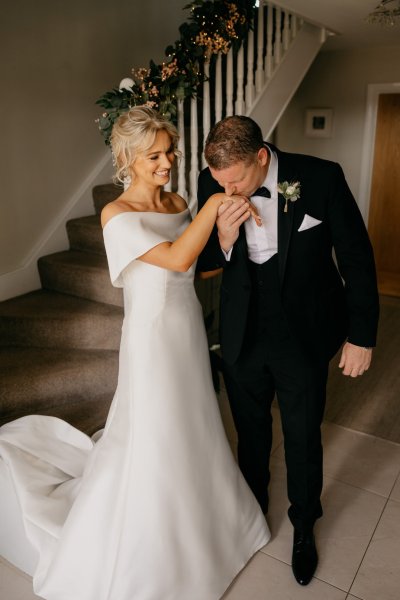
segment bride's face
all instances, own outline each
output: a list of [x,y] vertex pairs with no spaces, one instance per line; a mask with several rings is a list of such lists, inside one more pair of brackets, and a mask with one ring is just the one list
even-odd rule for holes
[[158,130],[155,140],[150,149],[137,157],[132,166],[133,173],[136,179],[149,183],[156,186],[160,186],[164,185],[169,181],[171,168],[175,158],[174,149],[173,144],[169,135],[165,130]]

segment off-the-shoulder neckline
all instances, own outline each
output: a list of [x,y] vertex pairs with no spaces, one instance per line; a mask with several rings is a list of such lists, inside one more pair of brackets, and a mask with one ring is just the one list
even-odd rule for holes
[[176,216],[181,215],[188,211],[189,209],[188,207],[184,209],[184,210],[177,213],[172,213],[152,211],[124,211],[112,216],[103,227],[103,231],[105,230],[108,225],[118,217],[125,215],[155,215]]

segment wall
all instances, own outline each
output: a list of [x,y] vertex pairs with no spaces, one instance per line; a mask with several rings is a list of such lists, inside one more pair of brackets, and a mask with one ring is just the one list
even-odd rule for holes
[[157,0],[115,0],[111,3],[105,0],[66,1],[62,0],[15,0],[3,8],[0,29],[2,64],[1,70],[2,92],[0,96],[1,132],[0,164],[2,169],[0,207],[0,284],[6,280],[1,275],[24,267],[32,255],[32,251],[47,234],[72,197],[76,197],[82,183],[108,155],[94,121],[101,109],[93,104],[100,95],[118,84],[123,77],[129,76],[132,67],[148,66],[150,57],[159,62],[164,59],[164,47],[178,39],[178,26],[188,18],[188,11],[182,11],[188,0],[170,0],[164,3]]
[[[366,111],[367,84],[400,82],[400,44],[395,46],[381,46],[343,51],[321,52],[317,57],[285,112],[275,132],[276,144],[283,150],[315,155],[341,163],[350,187],[356,198],[359,194],[364,131]],[[307,108],[327,108],[332,107],[334,112],[332,137],[327,139],[305,137],[304,132],[304,117]]]

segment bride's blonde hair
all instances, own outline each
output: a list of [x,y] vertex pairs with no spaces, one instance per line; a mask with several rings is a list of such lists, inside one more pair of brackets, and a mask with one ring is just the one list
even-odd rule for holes
[[114,123],[110,139],[112,151],[116,168],[114,179],[123,183],[127,177],[132,177],[132,165],[138,155],[150,149],[154,142],[157,132],[164,129],[169,135],[173,146],[175,155],[180,155],[176,148],[179,137],[176,127],[166,118],[148,106],[135,106],[125,113],[122,114]]

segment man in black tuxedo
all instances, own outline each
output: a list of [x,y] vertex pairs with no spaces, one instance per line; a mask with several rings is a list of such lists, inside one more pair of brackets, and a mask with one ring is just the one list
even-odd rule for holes
[[223,267],[220,306],[220,338],[225,382],[238,435],[238,460],[243,473],[265,513],[268,509],[269,460],[272,438],[271,404],[276,392],[283,426],[288,495],[291,504],[288,513],[294,528],[292,567],[296,580],[303,585],[308,584],[314,574],[318,560],[313,531],[314,522],[323,514],[320,499],[322,487],[322,451],[320,430],[325,404],[328,363],[344,342],[339,366],[345,375],[357,377],[368,369],[376,336],[379,307],[373,252],[361,215],[338,164],[309,156],[285,153],[264,142],[259,126],[248,117],[234,116],[221,120],[211,131],[205,144],[205,156],[209,167],[200,172],[198,189],[199,209],[211,194],[219,191],[251,198],[262,219],[262,226],[258,228],[245,206],[233,202],[221,206],[216,227],[198,262],[198,271],[208,271]]

